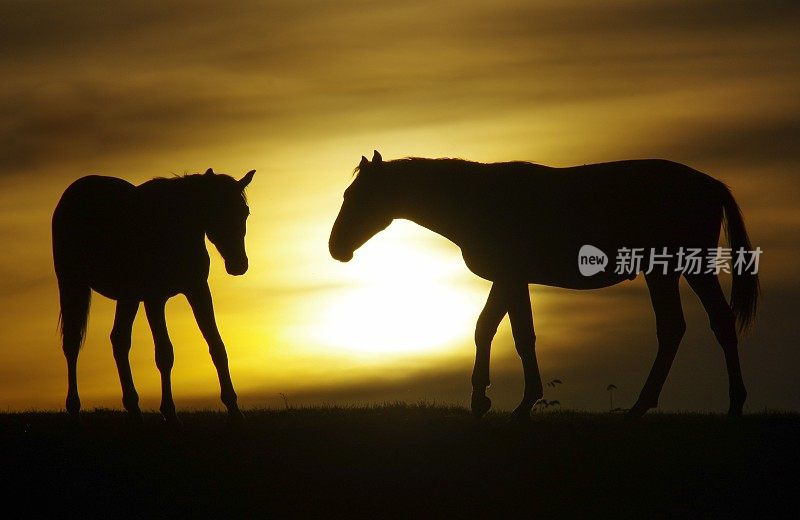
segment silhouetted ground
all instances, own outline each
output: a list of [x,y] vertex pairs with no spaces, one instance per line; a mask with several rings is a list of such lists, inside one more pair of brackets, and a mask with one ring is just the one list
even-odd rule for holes
[[212,517],[425,517],[452,518],[482,516],[660,518],[677,517],[799,517],[800,414],[755,414],[733,421],[721,415],[687,414],[651,414],[635,423],[616,415],[569,412],[538,412],[527,429],[511,428],[504,414],[492,414],[478,423],[462,408],[399,404],[365,408],[326,408],[249,411],[247,424],[242,430],[227,429],[222,412],[193,412],[179,414],[184,426],[174,431],[165,427],[156,414],[147,414],[144,426],[131,430],[121,412],[99,411],[85,413],[82,428],[71,426],[64,413],[0,414],[0,463],[5,509],[17,504],[28,512],[20,517],[50,516],[59,510],[63,516]]

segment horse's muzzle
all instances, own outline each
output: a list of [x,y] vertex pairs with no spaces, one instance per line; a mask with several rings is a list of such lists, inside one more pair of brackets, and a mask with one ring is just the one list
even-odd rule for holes
[[232,262],[226,261],[225,263],[225,267],[228,274],[236,276],[242,275],[246,273],[248,269],[248,260],[245,256],[245,259]]
[[337,260],[342,262],[346,262],[350,261],[353,257],[353,252],[348,250],[336,247],[333,244],[329,243],[329,251],[332,257]]

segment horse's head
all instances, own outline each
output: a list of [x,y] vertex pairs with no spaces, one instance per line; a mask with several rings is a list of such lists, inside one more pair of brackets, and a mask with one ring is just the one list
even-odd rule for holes
[[371,162],[362,156],[355,178],[344,194],[342,206],[332,229],[329,241],[329,250],[332,257],[340,261],[347,262],[352,258],[355,251],[373,236],[388,226],[394,218],[391,200],[392,193],[388,181],[388,174],[384,170],[381,156],[376,150]]
[[251,170],[239,180],[223,174],[215,174],[210,167],[203,176],[206,185],[203,208],[205,233],[224,259],[226,271],[232,275],[242,275],[248,270],[248,260],[245,248],[244,238],[246,233],[246,221],[249,211],[244,194],[244,190],[254,176],[255,170]]

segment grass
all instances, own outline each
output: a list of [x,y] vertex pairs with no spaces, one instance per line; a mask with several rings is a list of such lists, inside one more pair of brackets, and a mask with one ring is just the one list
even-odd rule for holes
[[505,414],[492,414],[477,422],[461,407],[394,404],[370,407],[330,407],[248,411],[246,427],[234,431],[225,426],[224,413],[204,411],[179,413],[183,426],[173,430],[163,425],[157,414],[146,414],[144,426],[131,429],[121,412],[102,410],[84,413],[81,427],[72,426],[63,413],[32,412],[0,415],[0,486],[7,499],[26,509],[25,517],[62,515],[208,518],[247,517],[433,517],[442,518],[515,516],[648,518],[671,517],[798,517],[800,414],[756,413],[737,420],[713,414],[651,414],[639,421],[625,421],[621,416],[558,410],[535,413],[529,427],[510,427]]

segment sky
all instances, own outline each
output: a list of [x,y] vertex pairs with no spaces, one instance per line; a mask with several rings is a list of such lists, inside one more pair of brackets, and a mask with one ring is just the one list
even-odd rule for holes
[[[749,411],[800,409],[800,336],[796,328],[800,283],[795,267],[800,250],[800,178],[800,36],[795,28],[800,9],[795,1],[554,1],[465,2],[344,0],[289,2],[108,2],[0,1],[0,318],[0,410],[63,409],[67,371],[57,334],[58,299],[50,247],[50,218],[62,191],[79,177],[96,172],[140,183],[153,177],[213,170],[237,176],[258,170],[247,194],[251,209],[247,240],[251,271],[238,278],[227,276],[218,253],[212,252],[211,289],[241,404],[253,408],[291,405],[371,403],[400,400],[468,404],[474,347],[471,336],[490,284],[467,271],[456,245],[409,222],[397,221],[366,244],[347,265],[332,260],[327,251],[327,236],[359,157],[378,149],[386,161],[407,156],[463,158],[483,162],[525,160],[558,166],[655,156],[685,163],[728,183],[742,208],[753,244],[761,247],[762,302],[756,326],[740,345]],[[561,379],[564,383],[544,395],[571,408],[601,410],[608,406],[607,384],[616,384],[615,406],[632,406],[656,352],[654,317],[642,278],[604,290],[578,291],[530,286],[542,380]],[[723,410],[728,406],[724,362],[697,299],[681,282],[688,330],[660,400],[661,410]],[[185,299],[176,296],[167,306],[167,318],[176,353],[173,386],[178,408],[221,408],[215,372]],[[109,342],[114,303],[95,294],[78,380],[84,408],[121,407],[121,394]],[[513,408],[522,393],[521,367],[505,320],[493,347],[491,396],[500,409]],[[144,312],[135,323],[131,361],[143,408],[158,408],[160,386]]]

